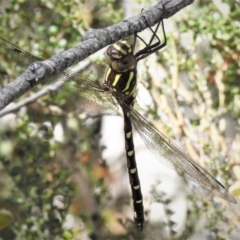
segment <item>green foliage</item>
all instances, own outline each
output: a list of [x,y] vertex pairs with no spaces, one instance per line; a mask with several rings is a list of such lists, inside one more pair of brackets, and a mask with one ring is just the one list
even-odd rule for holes
[[58,51],[75,46],[90,27],[95,28],[104,27],[110,24],[116,23],[122,19],[122,11],[117,2],[112,6],[111,1],[107,0],[98,2],[94,1],[87,2],[81,0],[77,1],[73,0],[67,1],[55,1],[57,0],[48,1],[44,0],[40,1],[32,0],[34,1],[26,0],[24,1],[11,1],[7,2],[5,8],[3,6],[3,13],[5,10],[5,14],[1,14],[0,18],[1,22],[0,31],[1,36],[15,43],[22,48],[29,51],[34,54],[47,58],[53,54],[53,50]]
[[[148,222],[143,233],[137,233],[134,224],[123,215],[126,205],[130,205],[129,197],[118,199],[111,207],[106,180],[112,181],[106,163],[101,160],[101,150],[98,146],[98,122],[89,128],[85,126],[86,115],[68,114],[73,104],[67,101],[69,93],[61,93],[54,96],[47,96],[11,115],[1,119],[0,134],[0,186],[1,190],[0,203],[0,239],[120,239],[148,239],[154,231],[158,233],[153,239],[176,239],[188,239],[193,235],[201,217],[206,218],[206,228],[217,239],[227,239],[235,227],[228,210],[229,205],[224,206],[201,198],[193,191],[188,195],[189,203],[185,228],[180,235],[175,232],[176,223],[172,218],[175,213],[171,207],[172,199],[165,199],[164,192],[152,192],[153,201],[163,205],[166,219],[156,224]],[[229,13],[222,11],[210,1],[196,1],[197,6],[184,9],[173,18],[174,31],[166,29],[168,44],[166,48],[159,53],[159,64],[165,72],[165,77],[161,78],[158,74],[147,74],[150,83],[146,84],[155,104],[154,108],[148,107],[146,112],[156,121],[160,113],[164,116],[158,126],[167,136],[187,142],[186,147],[193,158],[207,159],[204,167],[215,176],[219,177],[225,186],[231,186],[234,182],[233,166],[238,159],[233,149],[229,150],[229,145],[226,128],[222,127],[222,121],[225,122],[225,116],[229,116],[233,119],[239,119],[239,78],[240,60],[238,54],[240,46],[238,12],[237,5],[231,0],[224,2],[229,8]],[[7,1],[0,18],[0,36],[3,37],[38,56],[48,57],[59,51],[76,45],[89,28],[98,28],[108,26],[123,19],[123,9],[120,1],[107,0],[103,1],[44,1],[29,1]],[[6,72],[0,83],[1,88],[11,80],[10,75],[17,75],[22,69],[17,65],[22,62],[14,64],[5,56],[0,56],[1,66]],[[60,124],[63,134],[56,141],[55,132]],[[180,111],[186,105],[194,114],[184,114]],[[69,217],[73,218],[75,225],[68,228]],[[239,196],[239,188],[235,189],[231,193]],[[237,135],[240,130],[234,129]],[[102,72],[103,64],[99,67]]]
[[[230,4],[230,0],[225,6],[225,11],[229,10],[228,18],[224,16],[224,12],[220,12],[214,5],[201,5],[201,14],[205,15],[204,21],[193,21],[194,14],[189,16],[192,20],[189,22],[187,18],[184,22],[185,24],[184,29],[187,30],[191,29],[194,33],[194,40],[200,37],[206,38],[211,41],[210,45],[212,52],[211,56],[209,52],[205,52],[204,59],[210,68],[208,70],[210,77],[214,78],[219,70],[223,75],[222,82],[224,83],[224,87],[223,92],[225,96],[224,103],[234,117],[237,118],[239,117],[239,104],[235,104],[236,96],[240,94],[239,81],[240,74],[239,70],[240,64],[240,60],[237,53],[239,50],[240,39],[239,38],[239,25],[238,16],[239,10],[237,4]],[[213,55],[220,57],[221,63],[217,62],[213,56]],[[210,79],[208,84],[211,84]]]
[[1,145],[6,141],[11,141],[12,145],[12,149],[5,156],[1,156],[1,161],[5,169],[13,181],[13,186],[9,191],[6,198],[2,200],[2,206],[7,207],[14,215],[14,221],[10,229],[3,230],[1,236],[5,239],[13,239],[11,236],[15,233],[16,239],[47,239],[52,235],[62,235],[61,223],[60,219],[62,219],[66,213],[66,207],[59,209],[53,203],[56,196],[61,195],[63,198],[64,206],[68,206],[70,200],[73,196],[74,192],[74,185],[71,180],[69,170],[60,163],[55,161],[50,155],[52,147],[47,139],[43,140],[37,136],[32,136],[34,129],[30,129],[28,119],[18,125],[15,130],[16,136],[10,132],[1,131]]
[[[239,88],[240,59],[238,55],[240,43],[239,38],[239,17],[238,4],[225,0],[223,4],[210,1],[195,1],[194,5],[181,11],[172,18],[165,21],[168,44],[166,48],[158,53],[158,65],[151,58],[147,59],[150,74],[150,78],[144,78],[144,82],[149,79],[149,90],[154,102],[154,108],[148,111],[155,120],[157,115],[161,117],[156,124],[162,132],[172,139],[180,139],[185,148],[190,156],[197,161],[228,188],[231,194],[237,198],[239,197],[239,173],[237,168],[239,157],[239,151],[234,146],[239,146]],[[236,226],[231,206],[226,206],[219,204],[215,204],[197,196],[198,190],[189,193],[190,205],[188,209],[189,213],[182,235],[178,236],[173,235],[166,239],[187,239],[194,234],[202,218],[206,219],[203,229],[207,230],[212,239],[225,239],[232,238],[232,232]],[[168,222],[170,234],[175,230],[174,225]],[[167,217],[169,212],[166,210]]]
[[5,228],[9,226],[12,222],[13,221],[13,217],[10,211],[5,210],[1,210],[0,213],[0,231]]
[[[0,220],[1,226],[0,239],[74,239],[74,236],[85,235],[89,232],[93,231],[91,215],[91,210],[87,204],[86,192],[82,192],[83,185],[79,186],[79,177],[90,180],[84,184],[93,186],[85,187],[89,191],[95,187],[99,190],[97,194],[89,193],[90,197],[102,203],[100,195],[105,194],[104,181],[102,181],[104,170],[93,161],[100,156],[100,152],[95,156],[91,153],[97,150],[97,139],[90,137],[95,129],[87,129],[79,119],[75,117],[69,118],[66,112],[59,110],[66,103],[64,94],[60,94],[53,98],[47,96],[37,103],[27,107],[26,111],[14,116],[10,125],[4,119],[0,131],[0,160],[2,164],[0,168],[2,178],[0,186],[4,191],[0,199],[1,211]],[[0,36],[18,45],[25,50],[29,51],[37,56],[49,57],[56,51],[61,51],[77,44],[90,26],[94,28],[109,25],[122,19],[121,10],[114,10],[114,6],[107,1],[92,4],[85,1],[18,1],[7,1],[1,10],[0,19],[1,23],[0,30]],[[22,59],[15,63],[6,55],[0,56],[1,66],[5,78],[1,78],[1,87],[7,84],[10,80],[9,76],[16,77],[22,70],[17,64],[22,65]],[[67,229],[62,227],[70,213],[75,216],[81,216],[88,227],[79,232],[79,228],[73,229]],[[65,126],[64,141],[55,141],[53,129],[60,123]],[[95,171],[103,173],[96,176]],[[102,11],[108,12],[103,17]],[[59,106],[53,110],[51,106]]]

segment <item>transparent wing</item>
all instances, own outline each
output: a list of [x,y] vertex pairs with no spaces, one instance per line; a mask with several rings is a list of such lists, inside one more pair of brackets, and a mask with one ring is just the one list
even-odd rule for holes
[[[149,124],[146,119],[139,114],[136,110],[132,109],[124,103],[124,99],[118,98],[124,112],[129,112],[133,124],[144,142],[150,151],[154,154],[156,158],[169,167],[177,171],[181,175],[199,184],[204,188],[217,195],[233,203],[236,203],[235,199],[230,195],[228,193],[224,186],[190,158],[182,152],[165,136]],[[66,101],[69,101],[73,105],[74,109],[90,113],[91,114],[100,114],[116,112],[118,109],[115,103],[115,100],[112,96],[111,92],[104,91],[102,86],[88,79],[83,77],[79,74],[73,74],[69,71],[65,71],[58,75],[61,78],[50,86],[53,91],[66,94]],[[9,56],[20,65],[24,67],[35,61],[43,60],[44,59],[35,56],[21,49],[15,45],[0,37],[0,53],[4,56]]]
[[[118,109],[116,105],[116,101],[109,92],[103,91],[102,86],[82,76],[78,73],[74,73],[70,71],[66,70],[54,77],[59,79],[50,85],[50,89],[57,94],[64,94],[64,97],[66,97],[66,101],[73,107],[73,111],[82,112],[86,112],[92,115],[117,113]],[[8,58],[12,61],[16,62],[19,66],[23,67],[27,67],[32,63],[36,61],[41,61],[45,58],[37,57],[6,40],[0,37],[0,55],[4,57]]]
[[129,112],[132,123],[147,147],[153,154],[153,155],[165,165],[177,171],[180,175],[185,177],[195,182],[200,185],[205,189],[218,196],[225,199],[230,202],[236,203],[236,201],[227,191],[224,186],[188,156],[185,154],[164,135],[151,126],[144,117],[139,114],[136,110],[132,109],[124,103],[121,103],[124,112]]
[[17,63],[23,67],[26,67],[35,61],[41,61],[45,59],[43,58],[34,56],[34,55],[20,48],[16,45],[0,37],[0,55],[2,55],[4,57],[9,57],[15,61]]
[[116,100],[112,96],[111,92],[104,91],[102,85],[101,85],[88,79],[84,77],[79,74],[75,74],[70,77],[66,77],[57,81],[51,85],[53,91],[56,91],[56,93],[64,93],[65,97],[66,97],[66,101],[72,104],[73,110],[77,112],[85,112],[92,115],[105,114],[110,114],[117,113],[119,109]]

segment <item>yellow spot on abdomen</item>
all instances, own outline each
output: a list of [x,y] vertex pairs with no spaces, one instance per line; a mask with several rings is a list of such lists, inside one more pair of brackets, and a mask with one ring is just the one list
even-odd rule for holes
[[128,132],[127,134],[126,132],[126,137],[129,139],[131,136],[132,132]]
[[128,152],[128,156],[132,156],[134,152],[133,150]]
[[130,173],[132,174],[136,173],[136,168],[132,169],[130,169]]

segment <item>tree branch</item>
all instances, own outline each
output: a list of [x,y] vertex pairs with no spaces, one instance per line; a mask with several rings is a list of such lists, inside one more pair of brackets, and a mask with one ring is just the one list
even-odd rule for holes
[[168,18],[170,17],[180,10],[193,2],[195,0],[163,0],[152,7],[140,13],[139,15],[126,19],[119,23],[102,29],[93,29],[89,31],[83,39],[82,43],[75,47],[60,53],[44,61],[37,61],[33,63],[18,77],[4,88],[0,90],[0,110],[33,87],[35,85],[41,83],[45,80],[61,72],[99,50],[121,39],[143,30],[150,26],[155,25],[162,18]]

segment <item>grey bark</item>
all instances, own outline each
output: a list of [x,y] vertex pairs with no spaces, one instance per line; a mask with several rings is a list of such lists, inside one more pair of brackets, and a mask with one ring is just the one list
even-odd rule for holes
[[80,44],[75,47],[55,55],[49,59],[32,63],[22,74],[4,88],[0,89],[0,110],[7,106],[10,103],[36,85],[39,84],[53,76],[61,72],[84,59],[97,51],[121,39],[143,30],[150,26],[154,26],[161,18],[165,19],[170,17],[194,1],[195,0],[162,0],[152,7],[135,16],[128,18],[117,24],[101,29],[90,29]]

